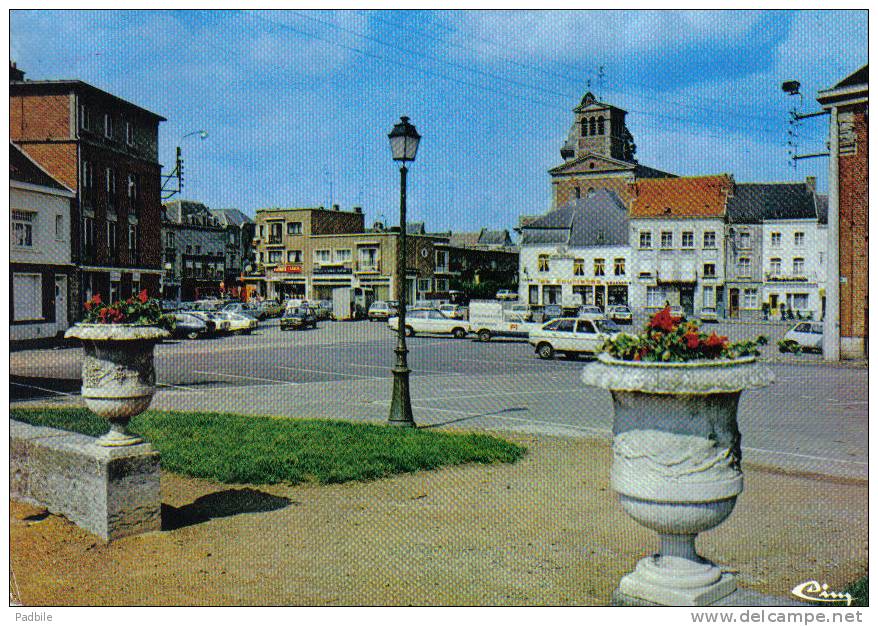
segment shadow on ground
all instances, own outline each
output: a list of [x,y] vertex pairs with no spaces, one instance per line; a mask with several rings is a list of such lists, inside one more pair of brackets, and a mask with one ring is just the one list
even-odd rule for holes
[[178,507],[162,503],[162,530],[169,531],[205,522],[215,518],[227,517],[245,513],[267,512],[281,509],[291,505],[298,505],[299,503],[284,497],[273,495],[249,488],[230,489],[201,496],[191,503]]
[[10,400],[22,400],[52,397],[69,394],[79,394],[82,382],[80,377],[71,379],[63,378],[35,377],[10,375]]

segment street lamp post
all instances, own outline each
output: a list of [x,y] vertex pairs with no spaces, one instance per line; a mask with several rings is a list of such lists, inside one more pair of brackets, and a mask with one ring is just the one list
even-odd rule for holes
[[407,162],[414,161],[417,152],[420,136],[414,126],[409,123],[408,117],[403,116],[388,135],[390,142],[393,161],[400,161],[400,220],[396,258],[396,280],[398,307],[398,319],[396,355],[396,366],[392,369],[393,377],[393,389],[389,419],[391,425],[415,427],[411,406],[409,382],[409,369],[407,363],[407,350],[405,337],[406,305],[406,254],[407,250],[406,203],[406,192]]
[[[162,176],[162,183],[161,190],[162,200],[167,200],[177,194],[181,193],[183,188],[183,163],[181,147],[182,140],[188,137],[196,135],[202,140],[208,138],[208,131],[201,129],[183,134],[177,142],[176,152],[175,167],[173,171],[168,174]],[[168,188],[168,186],[174,178],[177,183],[177,189]]]

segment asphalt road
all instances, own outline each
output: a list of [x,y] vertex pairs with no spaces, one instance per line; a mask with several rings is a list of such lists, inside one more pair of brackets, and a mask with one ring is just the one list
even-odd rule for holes
[[[153,402],[153,408],[214,410],[247,413],[385,421],[391,392],[395,337],[385,324],[362,322],[322,322],[317,330],[281,332],[274,319],[251,335],[167,343],[156,347],[156,365],[159,388]],[[408,339],[412,402],[416,422],[425,427],[459,426],[497,430],[511,430],[569,436],[610,437],[612,410],[609,393],[580,383],[581,360],[540,361],[525,341],[495,339],[488,343],[431,336],[418,336]],[[857,478],[868,478],[868,369],[862,364],[824,364],[818,355],[779,355],[774,344],[786,327],[778,325],[717,324],[717,332],[738,339],[766,332],[772,340],[764,354],[778,378],[773,386],[743,393],[739,414],[746,461],[776,466],[788,470]],[[78,402],[81,350],[74,348],[14,352],[10,355],[12,404]]]

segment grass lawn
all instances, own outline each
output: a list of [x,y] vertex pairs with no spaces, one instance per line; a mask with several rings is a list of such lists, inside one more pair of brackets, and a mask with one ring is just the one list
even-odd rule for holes
[[[128,429],[148,441],[160,452],[162,468],[176,473],[227,483],[271,484],[278,483],[336,483],[354,480],[372,480],[398,473],[433,469],[441,466],[468,463],[514,462],[524,454],[526,448],[496,437],[479,434],[458,434],[372,424],[310,419],[305,420],[218,413],[148,411],[132,419]],[[97,437],[108,431],[108,422],[85,409],[11,409],[11,418],[26,423],[57,428]]]
[[869,606],[868,574],[862,578],[848,586],[845,590],[846,592],[850,593],[853,598],[853,606]]

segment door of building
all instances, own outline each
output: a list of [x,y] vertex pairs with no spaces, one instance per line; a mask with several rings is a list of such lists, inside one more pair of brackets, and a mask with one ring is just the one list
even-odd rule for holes
[[729,297],[729,317],[733,319],[738,318],[739,312],[739,288],[730,288],[728,293]]
[[605,304],[605,287],[595,287],[595,300],[594,304],[603,311]]
[[60,332],[65,330],[69,327],[67,307],[67,276],[55,276],[55,312],[56,330]]
[[685,287],[680,289],[680,305],[687,316],[694,316],[694,287]]

